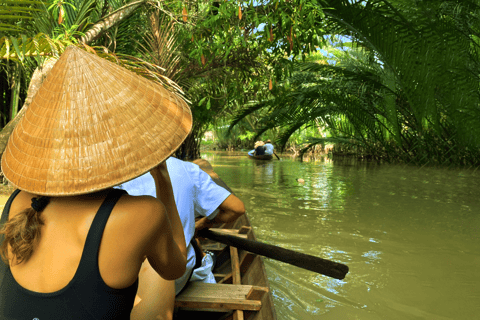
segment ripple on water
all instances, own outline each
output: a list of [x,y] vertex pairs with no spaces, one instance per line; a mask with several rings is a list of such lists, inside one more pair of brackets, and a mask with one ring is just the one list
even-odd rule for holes
[[[219,173],[244,201],[258,239],[331,260],[346,263],[351,270],[342,282],[272,260],[267,260],[266,265],[279,319],[390,319],[475,319],[480,313],[480,279],[477,275],[480,262],[480,173],[454,170],[354,163],[341,164],[317,162],[278,161],[267,167],[259,167],[245,159]],[[305,178],[305,183],[301,186],[294,180],[299,177]]]

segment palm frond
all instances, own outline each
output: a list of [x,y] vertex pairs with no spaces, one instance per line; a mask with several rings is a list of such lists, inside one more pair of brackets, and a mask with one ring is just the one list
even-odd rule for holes
[[47,35],[42,33],[40,33],[31,38],[28,38],[24,36],[20,36],[19,38],[11,37],[4,37],[0,38],[0,59],[5,60],[12,60],[21,62],[28,58],[51,56],[59,56],[68,44],[74,44],[63,41],[59,41],[52,39]]
[[[3,21],[0,24],[0,37],[5,36],[5,34],[11,35],[15,33],[27,31],[23,22],[33,19],[36,12],[40,11],[36,6],[41,5],[46,1],[29,0],[17,1],[9,1],[5,0],[0,3],[0,21]],[[10,23],[5,23],[8,21]]]

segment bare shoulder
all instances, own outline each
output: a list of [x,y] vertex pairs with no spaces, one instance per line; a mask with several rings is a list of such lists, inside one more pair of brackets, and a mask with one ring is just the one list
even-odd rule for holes
[[163,204],[155,198],[148,196],[137,196],[123,195],[116,204],[110,215],[104,232],[103,245],[107,248],[117,248],[113,251],[107,251],[114,256],[118,255],[118,250],[122,250],[124,258],[123,261],[127,260],[141,262],[146,253],[146,249],[158,236],[159,230],[163,230],[169,222]]
[[165,208],[162,202],[155,198],[151,196],[138,196],[124,195],[118,202],[118,206],[124,214],[129,214],[129,216],[133,216],[138,218],[151,216],[164,215],[165,213]]
[[134,196],[126,194],[122,196],[118,202],[118,204],[127,209],[131,209],[131,207],[141,207],[146,209],[150,209],[154,210],[159,208],[163,209],[163,205],[162,204],[159,200],[154,197],[146,195],[144,196]]
[[137,196],[123,195],[112,212],[115,220],[120,220],[131,228],[136,227],[142,230],[142,232],[148,232],[148,230],[155,230],[163,225],[167,219],[164,205],[156,198],[149,196]]

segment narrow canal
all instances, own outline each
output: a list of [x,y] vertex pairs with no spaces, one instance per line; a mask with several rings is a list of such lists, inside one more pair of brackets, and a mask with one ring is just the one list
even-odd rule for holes
[[[243,153],[203,153],[203,158],[209,160],[222,178],[246,204],[247,212],[257,237],[261,241],[347,264],[351,271],[343,281],[334,279],[266,258],[266,266],[279,320],[292,319],[403,319],[480,319],[480,171],[423,168],[395,165],[381,165],[351,161],[333,162],[323,158],[316,161],[302,162],[281,156],[282,160],[274,160],[265,162],[248,159]],[[296,178],[303,178],[305,183],[297,183]]]

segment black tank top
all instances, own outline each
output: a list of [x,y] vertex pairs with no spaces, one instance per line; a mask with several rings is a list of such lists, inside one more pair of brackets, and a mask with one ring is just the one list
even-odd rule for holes
[[[0,320],[66,320],[70,319],[80,320],[129,319],[138,287],[138,280],[128,288],[122,289],[114,289],[105,284],[101,277],[98,265],[98,253],[104,229],[110,214],[115,204],[125,192],[124,190],[113,189],[109,193],[95,216],[87,236],[81,259],[77,270],[71,282],[61,290],[51,293],[39,293],[28,290],[19,285],[12,276],[9,266],[0,259]],[[7,221],[11,203],[19,191],[17,189],[6,203],[0,222],[0,226]],[[2,234],[0,235],[0,245],[4,239]]]

